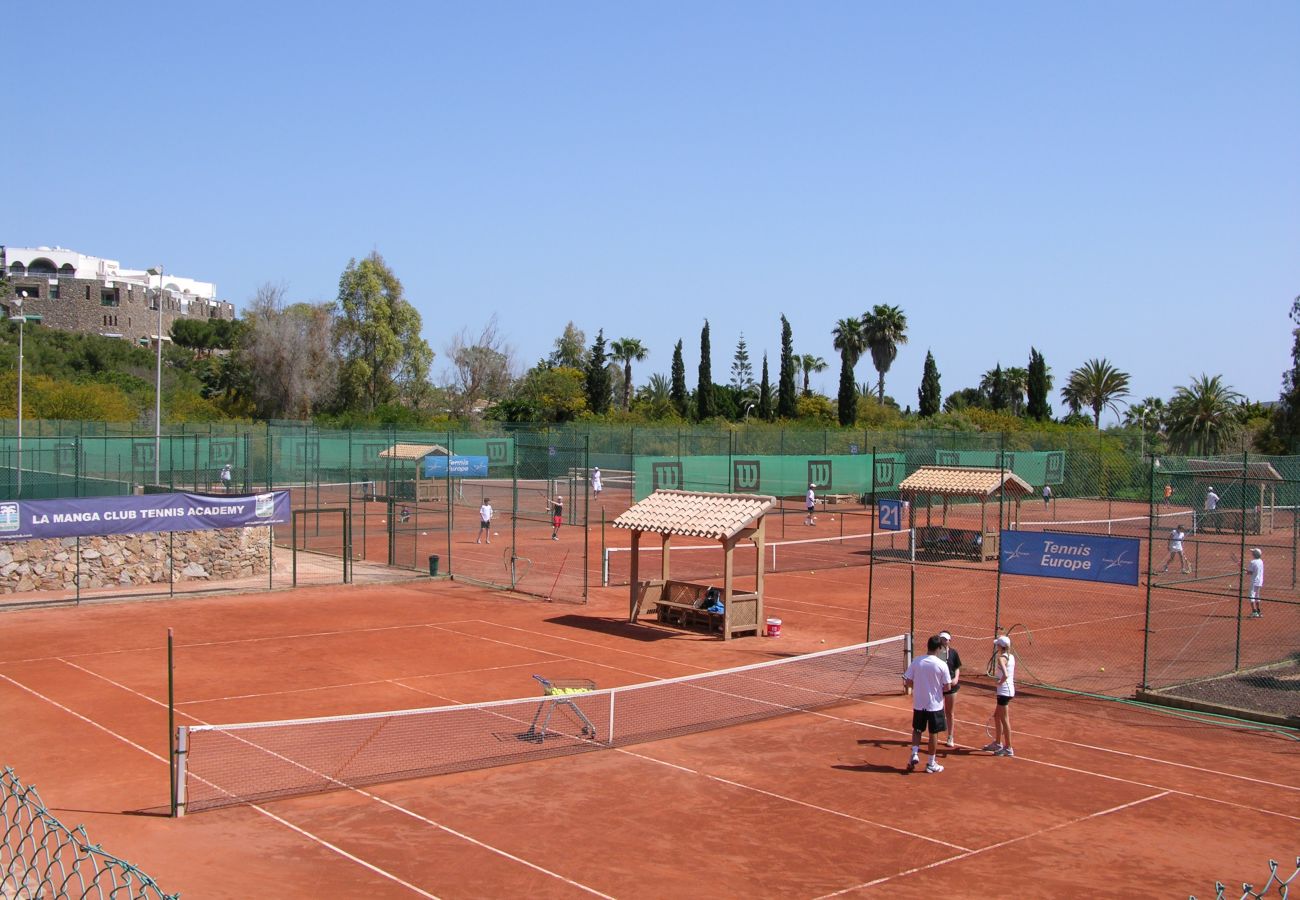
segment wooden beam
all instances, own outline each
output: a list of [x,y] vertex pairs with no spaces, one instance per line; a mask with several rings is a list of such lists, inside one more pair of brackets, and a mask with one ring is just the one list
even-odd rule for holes
[[731,600],[733,592],[732,586],[734,571],[734,556],[735,538],[723,541],[724,553],[724,572],[723,601],[724,605],[723,640],[730,640],[731,634],[731,625],[732,607]]
[[635,529],[631,531],[630,591],[630,598],[629,621],[635,623],[640,615],[640,599],[638,595],[639,573],[639,546],[641,535],[641,530]]
[[764,609],[764,555],[766,514],[761,514],[757,522],[752,539],[756,549],[755,592],[757,596],[757,621],[760,628],[759,634],[763,633],[761,629],[765,626]]

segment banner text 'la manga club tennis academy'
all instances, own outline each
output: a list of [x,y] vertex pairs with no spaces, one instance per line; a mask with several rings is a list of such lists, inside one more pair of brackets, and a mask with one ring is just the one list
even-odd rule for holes
[[1000,569],[1004,573],[1134,585],[1138,585],[1138,563],[1141,542],[1137,539],[1082,534],[1004,530],[1000,534]]
[[275,491],[262,494],[230,496],[181,493],[28,501],[0,501],[0,541],[139,533],[190,531],[287,524],[292,516],[288,491]]

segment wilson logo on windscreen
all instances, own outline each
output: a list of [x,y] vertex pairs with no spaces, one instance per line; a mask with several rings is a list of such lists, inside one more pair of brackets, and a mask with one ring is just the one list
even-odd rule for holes
[[828,460],[809,460],[808,465],[808,482],[820,488],[830,488],[833,482],[832,473],[832,462]]
[[502,464],[508,459],[508,447],[507,442],[499,440],[490,440],[486,442],[486,454],[490,464]]
[[750,492],[759,490],[761,485],[761,464],[759,460],[735,460],[733,464],[733,485],[732,490],[737,492],[744,491]]
[[682,465],[678,462],[672,463],[652,463],[652,485],[654,490],[678,490],[682,488],[683,484]]
[[883,486],[893,486],[895,482],[895,460],[891,459],[878,459],[874,461],[873,469],[874,485],[878,487]]

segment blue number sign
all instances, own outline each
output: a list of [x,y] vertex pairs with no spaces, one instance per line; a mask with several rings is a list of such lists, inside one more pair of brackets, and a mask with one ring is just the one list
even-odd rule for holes
[[903,501],[894,499],[882,499],[877,501],[878,511],[877,516],[878,524],[881,530],[898,531],[903,529],[903,510],[905,505]]

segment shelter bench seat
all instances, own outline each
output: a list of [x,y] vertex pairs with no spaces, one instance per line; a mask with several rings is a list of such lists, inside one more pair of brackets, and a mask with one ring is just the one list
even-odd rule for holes
[[659,623],[687,628],[693,628],[703,625],[708,631],[721,630],[725,619],[725,613],[710,612],[703,608],[706,594],[714,586],[694,583],[670,581],[665,587],[662,595],[656,602],[656,618]]

